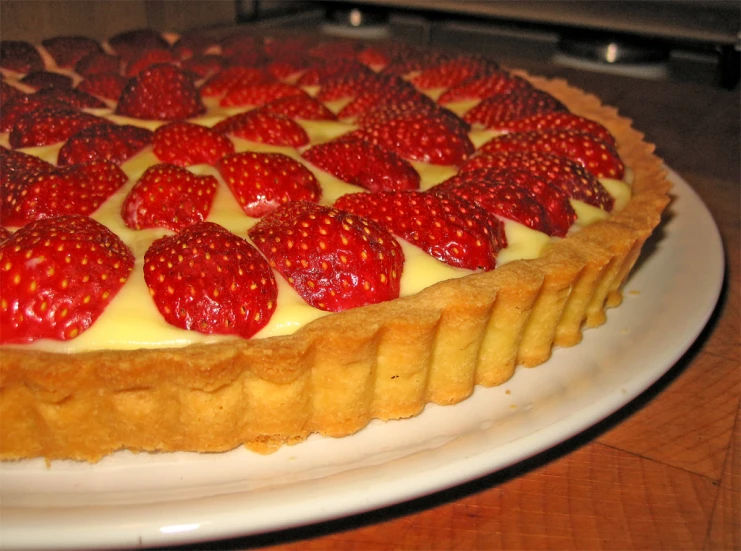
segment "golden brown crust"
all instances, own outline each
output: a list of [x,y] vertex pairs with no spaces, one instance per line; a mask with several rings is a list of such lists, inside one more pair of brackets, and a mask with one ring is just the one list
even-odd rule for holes
[[0,369],[0,459],[8,460],[42,456],[48,459],[67,458],[94,462],[117,450],[220,452],[244,445],[261,453],[303,440],[313,432],[339,437],[354,433],[375,418],[390,419],[417,415],[426,403],[453,404],[469,396],[476,385],[493,386],[510,379],[518,363],[532,367],[548,359],[553,347],[578,344],[583,328],[599,325],[605,318],[605,308],[620,304],[620,291],[646,240],[660,220],[670,186],[660,160],[631,124],[597,99],[560,81],[527,76],[534,84],[556,96],[574,112],[602,123],[616,136],[622,158],[634,173],[633,197],[622,211],[551,245],[540,260],[513,262],[494,271],[443,282],[410,297],[320,318],[290,336],[192,346],[183,349],[92,352],[70,356],[3,348]]

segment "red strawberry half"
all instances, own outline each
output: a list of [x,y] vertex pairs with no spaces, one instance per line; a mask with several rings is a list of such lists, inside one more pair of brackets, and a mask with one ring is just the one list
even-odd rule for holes
[[152,132],[147,129],[131,125],[118,125],[110,123],[103,123],[88,127],[70,137],[61,148],[58,154],[57,165],[62,166],[80,164],[96,160],[106,159],[119,165],[133,156],[152,143]]
[[486,153],[521,151],[534,151],[547,153],[568,158],[581,164],[591,173],[597,177],[604,177],[620,179],[624,176],[624,165],[614,147],[594,136],[583,132],[572,130],[545,130],[502,135],[495,138],[481,146],[480,151]]
[[121,58],[117,56],[99,52],[92,52],[78,61],[75,65],[74,71],[83,76],[88,76],[100,73],[107,73],[118,74],[121,69],[122,62]]
[[144,28],[124,31],[109,38],[108,42],[115,52],[125,59],[132,59],[144,51],[162,49],[169,49],[169,44],[160,33],[152,29]]
[[409,162],[391,151],[361,140],[342,139],[316,145],[305,151],[302,156],[314,165],[344,181],[364,188],[372,192],[387,190],[417,190],[420,184],[420,176]]
[[549,234],[563,238],[576,220],[576,214],[566,193],[557,187],[552,185],[529,170],[508,168],[485,168],[462,172],[437,186],[436,187],[437,192],[454,190],[473,182],[485,182],[492,185],[513,184],[530,191],[545,209],[548,217]]
[[413,78],[411,82],[418,88],[424,90],[436,88],[446,88],[454,86],[467,79],[475,75],[482,75],[498,69],[498,64],[485,58],[467,55],[446,60],[434,66],[426,68]]
[[68,89],[72,88],[72,78],[64,74],[48,71],[34,71],[24,76],[20,81],[23,84],[35,90],[39,90],[47,88],[55,88]]
[[522,170],[527,170],[537,177],[560,189],[570,197],[587,203],[607,211],[611,211],[614,205],[614,199],[594,175],[589,172],[579,163],[566,158],[551,154],[532,151],[495,153],[476,155],[467,161],[460,169],[461,173],[483,169]]
[[210,210],[218,185],[216,178],[210,175],[198,176],[181,167],[168,164],[159,164],[150,167],[146,170],[126,197],[122,206],[122,217],[127,226],[133,229],[154,228],[165,228],[176,231],[205,220]]
[[230,88],[224,97],[219,102],[220,106],[225,107],[260,106],[274,100],[287,97],[301,95],[308,95],[300,88],[280,81],[278,82],[268,82],[246,85],[236,85]]
[[[9,150],[0,146],[0,189],[9,182],[17,180],[26,176],[32,173],[54,171],[56,167],[38,157],[24,153],[20,151]],[[0,201],[5,201],[4,192],[0,196]]]
[[152,244],[144,256],[144,278],[156,306],[166,321],[173,326],[206,334],[218,334],[237,335],[244,338],[251,337],[267,324],[276,308],[277,286],[269,265],[256,249],[244,239],[211,222],[203,222],[187,228],[175,235],[163,237]]
[[171,63],[177,60],[175,56],[169,49],[152,49],[140,52],[128,61],[124,74],[128,77],[132,77],[137,75],[143,70],[153,65],[164,63]]
[[9,142],[12,147],[17,148],[48,145],[64,141],[73,135],[88,127],[106,122],[105,119],[67,107],[63,108],[44,108],[24,114],[16,122],[9,135]]
[[337,116],[319,101],[307,94],[299,94],[277,99],[266,104],[261,107],[261,111],[284,116],[296,120],[337,120]]
[[249,230],[249,236],[267,258],[271,266],[279,272],[308,304],[324,311],[339,311],[398,298],[404,259],[403,251],[392,235],[374,222],[340,210],[302,201],[294,201],[281,206]]
[[213,129],[192,123],[176,121],[159,127],[154,133],[153,144],[154,153],[160,161],[181,166],[189,166],[199,164],[212,164],[224,156],[234,152],[234,145],[226,136]]
[[520,119],[508,121],[503,121],[492,128],[512,133],[542,130],[574,130],[584,132],[592,135],[614,146],[615,140],[611,133],[602,125],[596,122],[568,112],[552,112],[538,114]]
[[216,167],[237,201],[248,216],[260,217],[274,210],[280,205],[288,202],[301,200],[315,202],[321,198],[321,187],[311,171],[298,161],[280,153],[243,152],[226,156],[216,163]]
[[548,215],[544,207],[540,205],[534,193],[516,184],[497,181],[472,180],[462,185],[452,187],[446,186],[437,186],[433,189],[435,193],[445,196],[451,195],[477,204],[490,214],[516,221],[530,228],[551,235],[552,230],[548,221]]
[[271,78],[264,70],[252,67],[232,66],[224,69],[218,72],[211,77],[201,86],[200,91],[202,97],[215,97],[222,96],[234,87],[243,86],[247,86],[264,82],[271,80]]
[[11,130],[23,116],[27,114],[49,108],[62,109],[68,109],[73,107],[63,102],[52,98],[47,98],[38,93],[33,94],[21,94],[3,102],[0,112],[0,132],[7,132]]
[[199,164],[212,164],[222,157],[234,151],[234,145],[225,135],[211,128],[185,121],[175,121],[159,127],[155,130],[153,140],[153,151],[159,160],[181,166],[189,166]]
[[34,220],[68,214],[91,215],[106,200],[127,181],[127,176],[118,166],[106,159],[86,164],[60,168],[50,171],[33,172],[6,185],[3,200],[0,206],[0,218],[4,226],[22,226]]
[[17,40],[2,40],[0,43],[0,67],[19,73],[27,73],[44,69],[44,64],[43,59],[37,49],[29,42]]
[[442,94],[438,99],[438,103],[442,104],[466,100],[477,99],[481,100],[493,96],[508,93],[514,90],[524,88],[530,88],[531,86],[527,81],[520,77],[515,76],[502,71],[490,71],[485,74],[472,76],[451,87]]
[[61,36],[43,40],[41,43],[54,60],[58,67],[65,68],[72,68],[82,58],[94,52],[99,53],[103,52],[101,45],[92,38],[81,36]]
[[564,112],[568,111],[565,105],[548,93],[534,88],[527,87],[514,90],[509,93],[489,97],[465,113],[463,118],[472,125],[479,125],[485,128],[496,128],[504,121],[509,121],[519,119],[533,115],[551,112]]
[[120,96],[116,110],[116,114],[142,119],[167,120],[182,120],[202,114],[206,109],[202,103],[198,91],[190,78],[181,69],[169,64],[160,64],[149,67],[130,80]]
[[474,204],[451,195],[445,196],[416,191],[395,191],[370,194],[351,194],[340,197],[335,203],[335,207],[372,220],[393,233],[420,248],[428,254],[449,265],[475,270],[489,270],[495,268],[497,252],[507,244],[502,223]]
[[113,101],[117,101],[127,84],[129,79],[121,75],[112,73],[97,73],[88,76],[77,85],[77,90],[96,96]]
[[4,81],[0,81],[0,107],[4,106],[8,101],[14,98],[25,95],[25,93],[18,88],[7,83],[3,80]]
[[107,108],[106,104],[94,96],[87,93],[79,89],[48,88],[39,91],[34,94],[35,97],[42,98],[47,102],[62,102],[76,109],[99,108]]
[[40,339],[69,340],[81,334],[93,324],[125,283],[134,267],[134,256],[115,234],[99,223],[85,216],[63,216],[30,223],[0,244],[0,261],[3,285],[0,291],[0,343],[27,343]]
[[225,134],[230,134],[251,141],[273,145],[282,146],[299,147],[309,143],[309,138],[305,130],[296,122],[284,116],[258,110],[254,110],[235,115],[220,122],[213,127],[215,131]]
[[387,87],[373,88],[361,91],[346,105],[338,112],[338,118],[342,119],[358,117],[356,122],[362,126],[371,124],[370,120],[383,118],[389,120],[396,117],[400,114],[414,110],[434,111],[434,102],[412,87],[408,86],[398,86],[391,84]]
[[393,151],[405,159],[440,165],[460,165],[474,150],[473,144],[465,133],[452,128],[443,120],[436,118],[424,113],[420,113],[402,118],[391,120],[385,123],[379,123],[361,129],[356,132],[359,137],[374,144]]

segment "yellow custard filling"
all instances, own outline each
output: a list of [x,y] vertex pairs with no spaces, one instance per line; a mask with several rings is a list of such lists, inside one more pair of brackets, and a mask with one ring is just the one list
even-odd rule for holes
[[[137,258],[135,269],[124,286],[95,323],[78,337],[67,341],[40,340],[22,347],[64,353],[74,353],[102,349],[127,349],[179,347],[197,343],[206,343],[239,337],[203,334],[174,327],[165,322],[151,299],[143,277],[142,267],[144,254],[154,240],[172,232],[164,229],[132,230],[125,225],[120,214],[122,202],[146,168],[159,162],[150,147],[121,165],[130,180],[91,216],[111,229],[133,250]],[[405,254],[405,262],[401,285],[401,296],[412,295],[438,282],[471,274],[469,270],[449,266],[428,255],[415,246],[399,239]],[[252,338],[261,338],[289,334],[315,319],[328,313],[307,305],[276,271],[275,275],[279,287],[277,308],[268,325]],[[235,234],[246,238],[247,230],[258,221],[245,214],[216,170],[207,164],[188,167],[193,173],[214,175],[219,185],[208,220],[220,224]],[[499,253],[498,266],[517,260],[538,257],[545,246],[552,238],[513,221],[504,220],[508,246]],[[355,128],[348,123],[329,121],[299,121],[309,135],[312,145],[333,139]],[[364,191],[310,165],[324,192],[320,203],[330,205],[341,195]],[[421,189],[429,189],[457,173],[456,167],[412,163],[421,176]],[[264,151],[284,153],[308,165],[295,149],[264,145],[231,136],[236,151]],[[609,216],[604,211],[572,199],[578,218],[575,229]],[[616,198],[616,209],[622,208],[630,197],[630,186],[624,181],[604,180],[605,187]],[[103,110],[96,110],[96,114],[120,124],[134,124],[154,130],[161,122],[130,119],[114,115]],[[23,149],[54,164],[61,144],[52,146]],[[193,121],[210,127],[232,113],[213,108],[208,115]],[[473,130],[470,136],[475,145],[480,145],[495,135],[492,131]]]

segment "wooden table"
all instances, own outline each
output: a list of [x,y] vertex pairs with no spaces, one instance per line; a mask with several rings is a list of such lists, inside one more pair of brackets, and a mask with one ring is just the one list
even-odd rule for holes
[[698,341],[660,381],[630,404],[590,430],[545,453],[510,468],[456,488],[379,511],[281,532],[205,544],[196,548],[217,549],[312,550],[392,550],[589,549],[741,549],[741,363],[740,326],[741,308],[739,138],[739,93],[694,84],[657,82],[597,74],[548,66],[524,67],[535,74],[563,77],[615,106],[657,145],[658,153],[699,193],[718,223],[727,252],[726,284],[713,317]]

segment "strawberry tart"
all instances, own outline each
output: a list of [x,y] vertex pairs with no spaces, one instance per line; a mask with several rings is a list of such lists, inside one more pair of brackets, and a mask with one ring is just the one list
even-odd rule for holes
[[517,367],[543,364],[556,346],[576,346],[584,329],[602,324],[606,309],[621,303],[621,288],[668,201],[669,185],[652,147],[615,110],[562,81],[542,79],[504,68],[485,56],[418,48],[395,42],[362,42],[316,36],[263,37],[244,32],[172,36],[145,29],[120,33],[103,43],[81,36],[54,37],[36,45],[18,41],[1,41],[0,150],[0,460],[42,457],[95,462],[117,450],[223,452],[243,445],[261,453],[301,441],[313,433],[341,438],[376,420],[416,416],[427,403],[452,404],[466,399],[477,385],[496,386],[513,376]]

